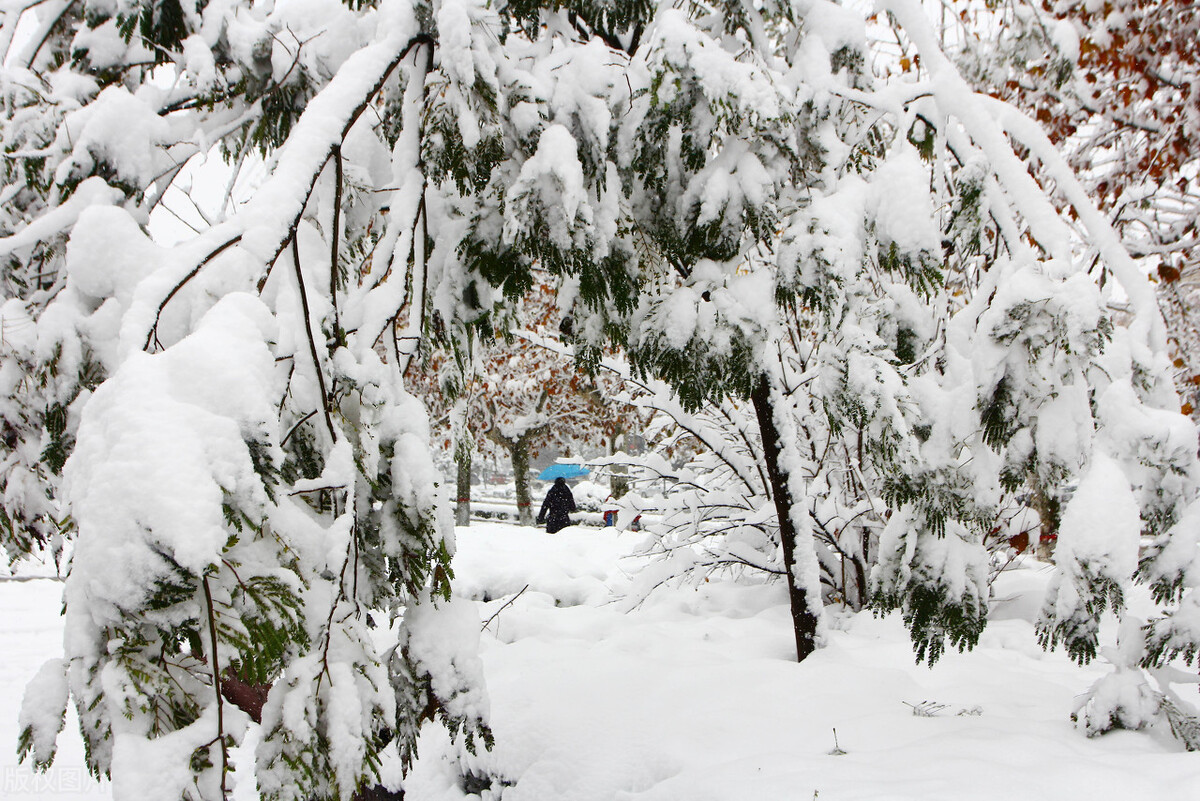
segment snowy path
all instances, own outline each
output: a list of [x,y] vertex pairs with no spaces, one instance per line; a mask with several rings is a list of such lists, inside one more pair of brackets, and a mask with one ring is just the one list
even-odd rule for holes
[[[742,587],[713,583],[702,589],[662,590],[632,612],[611,601],[611,592],[628,589],[633,562],[623,558],[640,536],[595,529],[569,529],[555,536],[493,522],[459,530],[458,591],[479,601],[483,621],[528,586],[488,627],[482,642],[497,741],[495,751],[466,758],[474,773],[512,781],[504,801],[985,801],[1189,801],[1200,798],[1200,754],[1189,754],[1157,735],[1118,733],[1090,741],[1072,729],[1067,718],[1075,696],[1087,688],[1103,667],[1076,668],[1061,654],[1043,654],[1034,641],[1030,619],[1044,578],[1036,569],[1016,570],[1002,579],[995,618],[974,653],[946,655],[933,670],[915,666],[901,621],[861,615],[844,620],[830,633],[829,644],[801,666],[792,662],[785,597],[778,587]],[[24,684],[42,660],[60,649],[60,582],[0,582],[3,657],[0,661],[0,799],[109,799],[86,776],[73,720],[62,737],[59,763],[43,778],[15,765],[16,714]],[[410,801],[464,799],[444,735],[430,729],[408,788]],[[910,706],[926,700],[946,706],[933,717],[915,717]],[[834,727],[845,755],[832,755]]]

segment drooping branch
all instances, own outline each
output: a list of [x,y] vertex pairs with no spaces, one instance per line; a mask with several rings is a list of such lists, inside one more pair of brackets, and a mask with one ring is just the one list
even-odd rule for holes
[[[289,141],[302,143],[307,132],[303,125],[307,118],[314,119],[312,139],[321,138],[327,142],[317,161],[306,148],[298,147],[299,159],[309,161],[308,169],[298,174],[308,174],[307,185],[297,203],[294,194],[294,181],[272,182],[260,189],[256,198],[264,208],[270,208],[270,204],[283,203],[285,208],[290,205],[295,209],[286,227],[287,234],[294,232],[325,165],[340,146],[362,114],[370,105],[399,65],[416,46],[423,44],[432,45],[433,39],[427,34],[419,34],[412,38],[383,65],[375,82],[359,95],[359,99],[344,117],[345,121],[338,135],[330,139],[327,120],[331,115],[337,116],[340,86],[338,80],[348,75],[347,81],[357,90],[361,90],[359,71],[360,65],[347,63],[334,77],[326,88],[311,101],[297,124]],[[389,49],[386,42],[371,48],[366,48],[352,57],[368,62]],[[290,235],[277,240],[272,254],[263,264],[272,265],[287,245]],[[284,153],[276,172],[289,173],[290,164],[285,163],[288,153]],[[327,104],[319,102],[329,97]],[[378,48],[379,52],[368,52]]]
[[[25,50],[17,57],[16,62],[27,68],[32,68],[40,51],[62,19],[79,0],[56,0],[44,5],[49,5],[49,10],[43,9],[44,15],[39,15],[42,21],[40,27],[30,38]],[[9,55],[5,51],[4,56]]]
[[224,728],[224,716],[222,684],[218,654],[218,640],[216,628],[215,611],[208,576],[203,576],[202,585],[206,606],[207,620],[211,644],[211,664],[217,716],[217,734],[215,739],[219,744],[221,756],[220,779],[221,799],[228,798],[226,782],[228,770],[228,756]]
[[337,301],[340,239],[341,208],[343,188],[343,161],[341,145],[339,144],[334,147],[333,158],[335,170],[334,178],[335,182],[333,213],[330,235],[331,244],[330,249],[330,281],[329,292],[333,311],[335,331],[338,326],[338,306]]
[[343,67],[309,103],[297,123],[273,173],[241,211],[224,224],[215,226],[190,246],[202,249],[206,253],[189,266],[186,261],[176,268],[181,275],[160,298],[139,299],[156,310],[152,320],[147,319],[146,342],[152,341],[153,330],[167,302],[218,253],[233,244],[238,244],[255,257],[262,270],[257,283],[259,290],[263,288],[270,270],[293,237],[323,169],[364,111],[369,107],[402,60],[418,45],[434,43],[428,34],[419,34],[402,43],[394,39],[366,47],[351,56]]
[[305,285],[301,267],[297,237],[293,237],[291,241],[292,245],[292,253],[302,310],[302,321],[309,344],[320,393],[323,413],[327,428],[333,441],[338,441],[337,432],[333,424],[330,408],[330,400],[325,383],[322,365],[312,330],[312,323]]

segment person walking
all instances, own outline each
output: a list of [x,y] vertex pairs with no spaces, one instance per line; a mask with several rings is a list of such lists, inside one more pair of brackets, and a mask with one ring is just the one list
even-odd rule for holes
[[565,478],[559,477],[555,481],[547,493],[536,521],[539,525],[545,523],[547,533],[554,533],[572,524],[569,513],[576,510],[575,501]]

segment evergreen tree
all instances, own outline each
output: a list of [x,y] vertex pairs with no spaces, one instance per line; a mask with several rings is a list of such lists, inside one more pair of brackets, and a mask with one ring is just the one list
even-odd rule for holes
[[[412,761],[421,720],[435,717],[472,744],[490,743],[473,611],[450,600],[452,532],[428,449],[427,418],[400,380],[411,339],[398,329],[401,308],[423,309],[422,256],[428,249],[420,134],[435,44],[430,23],[409,4],[259,8],[168,4],[42,4],[43,24],[23,53],[5,61],[4,292],[5,421],[3,546],[12,557],[69,535],[76,539],[65,592],[66,652],[40,671],[22,709],[20,751],[42,769],[51,763],[67,702],[75,701],[91,772],[112,776],[117,797],[226,798],[231,790],[230,752],[254,719],[262,724],[253,773],[263,798],[349,798],[375,782],[385,747]],[[239,166],[265,157],[265,178],[250,200],[177,247],[161,247],[145,226],[187,161],[223,154]],[[12,43],[18,12],[4,17],[5,42]],[[390,641],[371,630],[395,626]]]

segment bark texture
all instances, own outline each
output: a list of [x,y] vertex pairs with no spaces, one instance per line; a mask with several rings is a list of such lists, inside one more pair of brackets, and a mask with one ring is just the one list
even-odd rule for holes
[[790,606],[796,643],[797,661],[803,661],[815,650],[818,618],[810,609],[806,590],[796,584],[795,555],[797,532],[790,513],[796,501],[792,497],[788,484],[789,475],[785,466],[780,463],[782,448],[768,376],[763,374],[759,378],[751,397],[760,429],[771,492],[776,510],[788,585]]

